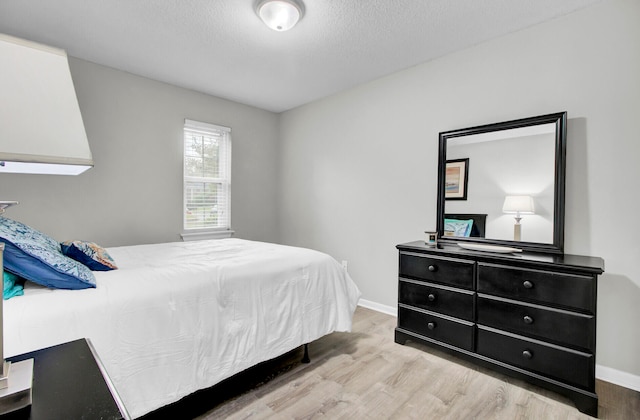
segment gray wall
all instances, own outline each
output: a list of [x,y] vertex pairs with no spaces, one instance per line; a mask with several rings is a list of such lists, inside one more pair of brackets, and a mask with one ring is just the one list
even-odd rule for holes
[[435,227],[438,132],[554,112],[568,111],[567,192],[565,252],[599,256],[606,260],[606,274],[599,279],[597,364],[637,377],[640,373],[640,336],[636,321],[640,318],[640,240],[640,226],[633,211],[639,207],[638,182],[640,178],[638,127],[640,111],[640,24],[640,3],[636,0],[609,0],[566,16],[474,47],[395,74],[283,114],[279,210],[282,242],[324,250],[339,260],[348,260],[350,273],[363,292],[363,299],[395,307],[397,294],[397,243],[421,239],[424,231]]
[[71,71],[95,164],[94,168],[77,177],[4,174],[0,176],[0,188],[2,199],[20,200],[20,205],[9,210],[7,215],[48,233],[58,240],[85,239],[107,246],[178,241],[182,226],[182,131],[185,118],[232,127],[232,226],[238,237],[269,241],[277,241],[276,195],[278,140],[278,115],[273,113],[151,80],[77,59],[70,59]]

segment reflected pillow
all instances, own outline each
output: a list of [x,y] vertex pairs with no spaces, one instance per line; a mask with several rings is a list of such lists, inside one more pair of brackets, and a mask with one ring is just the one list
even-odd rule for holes
[[24,224],[5,217],[0,217],[0,241],[5,242],[4,263],[5,270],[33,282],[50,288],[65,289],[82,289],[95,287],[96,282],[93,274],[89,268],[78,262],[62,254],[60,246],[56,241],[44,234]]
[[467,220],[449,219],[444,219],[444,236],[464,237],[468,237],[470,236],[473,223],[472,219]]
[[115,262],[105,249],[94,243],[76,240],[74,241],[66,241],[61,243],[61,249],[63,254],[85,265],[93,271],[107,271],[117,269]]

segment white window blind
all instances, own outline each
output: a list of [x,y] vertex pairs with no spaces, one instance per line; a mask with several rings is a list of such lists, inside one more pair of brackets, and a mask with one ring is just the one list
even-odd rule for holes
[[230,230],[231,144],[231,128],[189,120],[185,120],[184,131],[184,230],[207,229]]

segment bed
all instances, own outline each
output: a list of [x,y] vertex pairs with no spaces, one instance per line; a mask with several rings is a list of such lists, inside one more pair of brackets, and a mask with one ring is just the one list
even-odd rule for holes
[[119,269],[103,272],[94,272],[96,287],[80,290],[53,290],[27,281],[23,295],[4,301],[4,337],[6,357],[84,337],[89,338],[130,415],[135,418],[180,399],[198,390],[210,387],[229,377],[261,362],[271,359],[335,331],[349,331],[360,292],[341,265],[327,254],[307,249],[232,238],[217,240],[117,247],[107,249]]

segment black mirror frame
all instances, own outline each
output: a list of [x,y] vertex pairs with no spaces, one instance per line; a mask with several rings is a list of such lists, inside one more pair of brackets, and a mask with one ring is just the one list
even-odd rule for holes
[[[443,243],[470,242],[519,248],[525,251],[563,254],[564,250],[565,189],[566,171],[566,135],[567,115],[566,111],[545,115],[449,131],[441,132],[439,136],[438,185],[437,214],[437,221],[438,240]],[[552,123],[556,124],[555,141],[555,166],[554,189],[554,213],[553,240],[552,244],[480,238],[472,238],[448,237],[444,236],[445,194],[446,155],[447,140],[464,136],[544,124]]]

